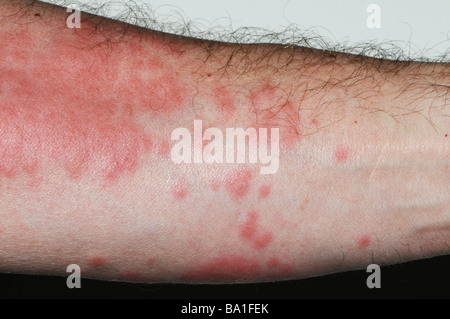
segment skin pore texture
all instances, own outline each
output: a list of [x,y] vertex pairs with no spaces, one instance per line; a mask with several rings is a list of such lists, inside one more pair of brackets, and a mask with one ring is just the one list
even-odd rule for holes
[[[211,42],[172,36],[81,13],[81,29],[66,27],[66,9],[45,4],[0,0],[0,210],[0,272],[66,275],[68,264],[79,264],[83,277],[140,282],[251,282],[299,278],[366,267],[371,263],[388,264],[450,253],[449,165],[449,105],[450,71],[449,64],[388,61],[310,49],[263,44],[245,45]],[[192,131],[195,119],[202,119],[204,128],[279,128],[280,142],[279,170],[274,174],[259,174],[259,165],[246,163],[174,163],[170,157],[172,130],[182,127]]]

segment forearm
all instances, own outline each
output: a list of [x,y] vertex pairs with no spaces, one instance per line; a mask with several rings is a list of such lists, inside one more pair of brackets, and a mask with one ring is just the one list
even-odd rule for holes
[[[373,263],[391,263],[448,252],[450,233],[448,147],[448,65],[391,62],[296,48],[285,49],[269,45],[229,45],[171,37],[84,15],[81,29],[67,29],[65,10],[40,4],[17,13],[19,6],[3,0],[0,4],[0,70],[0,174],[1,181],[0,217],[0,270],[17,272],[64,273],[68,264],[79,264],[85,275],[98,278],[149,281],[252,281],[302,277],[360,267]],[[199,163],[174,164],[170,152],[176,142],[170,139],[173,130],[182,127],[192,131],[195,119],[202,119],[203,130],[211,126],[226,132],[226,128],[280,128],[280,166],[275,174],[260,175],[260,164]]]

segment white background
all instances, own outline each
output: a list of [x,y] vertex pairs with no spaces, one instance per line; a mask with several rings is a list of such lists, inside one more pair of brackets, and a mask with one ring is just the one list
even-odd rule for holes
[[[363,42],[385,43],[390,42],[401,48],[406,55],[416,58],[421,56],[435,58],[443,55],[450,50],[450,0],[339,0],[222,0],[134,0],[134,4],[125,0],[67,0],[71,3],[88,3],[93,6],[100,4],[113,4],[113,9],[104,11],[102,15],[114,17],[125,10],[123,4],[144,6],[140,13],[145,12],[159,23],[168,25],[183,26],[189,21],[194,34],[212,39],[220,39],[219,34],[227,34],[241,27],[255,27],[278,31],[282,30],[288,26],[296,26],[302,30],[311,30],[336,44],[344,44],[348,46]],[[381,7],[381,28],[369,29],[366,23],[368,17],[367,8],[372,3]],[[131,18],[128,23],[143,24]],[[56,3],[61,0],[46,0],[47,2]],[[203,34],[207,30],[213,30],[208,34]]]

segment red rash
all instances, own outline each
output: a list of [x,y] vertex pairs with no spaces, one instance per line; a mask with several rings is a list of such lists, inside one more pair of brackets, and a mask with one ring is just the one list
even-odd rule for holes
[[110,181],[114,181],[120,176],[126,173],[133,173],[137,170],[141,154],[148,152],[152,144],[150,138],[131,118],[124,116],[120,119],[116,119],[107,111],[108,105],[86,105],[81,108],[70,102],[61,106],[53,106],[43,109],[38,106],[43,105],[37,101],[29,106],[24,101],[17,103],[14,109],[2,103],[5,107],[0,107],[0,176],[11,178],[22,172],[34,177],[43,159],[49,159],[65,170],[70,178],[78,178],[84,173],[94,173]]
[[175,54],[178,58],[180,58],[185,54],[186,50],[182,43],[181,42],[174,39],[163,38],[159,36],[149,34],[146,36],[149,36],[149,41],[151,41],[152,46],[157,48],[163,51],[163,55],[162,56],[171,54]]
[[[83,21],[85,27],[75,30],[62,27],[61,42],[44,44],[45,50],[34,50],[32,54],[27,51],[17,52],[18,48],[35,47],[35,28],[28,28],[24,31],[17,32],[17,36],[0,39],[2,46],[0,59],[0,177],[13,178],[22,173],[26,174],[34,180],[38,180],[39,170],[50,164],[63,169],[71,179],[77,179],[84,175],[100,177],[110,183],[125,175],[134,173],[138,170],[141,160],[154,146],[152,137],[137,121],[137,114],[149,113],[153,116],[170,113],[184,108],[187,104],[186,87],[172,66],[168,57],[163,61],[157,54],[151,55],[140,42],[134,39],[125,45],[116,45],[110,51],[97,44],[105,42],[102,32],[93,32],[88,21]],[[167,150],[165,145],[161,145],[158,152],[165,154]],[[178,46],[160,49],[172,52]],[[124,72],[122,68],[132,71],[132,75]],[[49,70],[44,77],[41,70]],[[129,30],[128,35],[132,35],[134,30]],[[26,71],[20,66],[27,65]],[[120,42],[128,42],[127,37]]]
[[171,191],[174,196],[179,199],[185,198],[188,193],[187,189],[185,187],[181,182],[178,182],[173,185],[172,186]]
[[258,191],[258,197],[261,198],[267,198],[269,196],[271,189],[272,188],[268,185],[264,185],[260,187]]
[[293,266],[289,264],[283,263],[277,258],[275,257],[271,257],[267,263],[267,267],[271,269],[271,273],[276,277],[280,276],[280,275],[284,277],[291,275],[293,271]]
[[362,237],[358,239],[358,246],[361,248],[365,248],[369,246],[370,244],[370,237],[366,235],[362,236]]
[[265,232],[260,234],[259,234],[254,238],[253,243],[255,248],[260,249],[266,248],[272,241],[273,237],[273,234],[270,232]]
[[219,87],[214,90],[214,99],[216,106],[217,106],[220,113],[227,118],[231,117],[234,113],[236,109],[236,107],[234,101],[230,92],[227,87]]
[[225,184],[225,188],[235,200],[237,200],[247,195],[249,191],[250,187],[250,183],[252,176],[251,170],[248,167],[242,166],[236,171],[231,173],[226,177]]
[[349,151],[347,147],[341,145],[337,147],[334,152],[334,156],[337,162],[345,162],[348,158]]
[[272,259],[271,257],[267,263],[267,266],[270,268],[275,268],[279,266],[280,264],[280,262],[278,258],[274,257]]
[[164,157],[169,157],[170,153],[170,146],[169,141],[164,139],[160,139],[154,146],[153,149],[156,154],[161,156]]
[[291,147],[298,141],[301,136],[301,127],[299,109],[289,100],[279,99],[287,93],[270,84],[266,84],[259,89],[251,94],[252,101],[256,115],[256,123],[258,127],[273,128],[279,128],[280,136],[280,144],[286,147]]
[[[85,63],[89,63],[89,70],[91,74],[80,74],[72,75],[74,79],[78,79],[77,84],[83,83],[87,86],[94,84],[97,88],[99,82],[108,89],[103,92],[108,92],[118,100],[129,99],[137,110],[148,111],[157,111],[157,114],[169,114],[182,109],[186,106],[189,99],[186,88],[176,69],[171,62],[180,58],[184,53],[181,43],[174,41],[167,41],[158,36],[147,35],[146,41],[151,42],[157,52],[150,53],[145,43],[141,38],[141,31],[131,28],[126,31],[128,36],[120,39],[121,45],[117,45],[112,49],[105,49],[99,43],[105,43],[105,35],[112,34],[117,34],[118,30],[109,29],[108,26],[103,26],[103,32],[95,32],[97,26],[89,21],[83,21],[83,27],[79,29],[64,29],[68,38],[68,47],[60,45],[56,51],[51,50],[48,52],[56,55],[52,58],[54,62],[60,61],[62,56],[70,61],[62,61],[61,65]],[[118,66],[125,66],[127,72],[123,72]],[[82,53],[77,48],[85,49]],[[89,76],[89,79],[79,78]],[[93,48],[88,51],[84,48]]]
[[260,273],[260,264],[252,258],[248,258],[234,255],[225,255],[214,259],[202,265],[197,269],[190,271],[182,279],[189,280],[203,280],[207,281],[222,280],[224,281],[229,280],[243,280],[257,277]]
[[240,232],[241,237],[245,239],[249,240],[253,239],[256,233],[257,227],[258,212],[252,211],[248,213],[247,218],[245,222],[241,227]]
[[248,213],[246,220],[240,227],[239,233],[242,238],[247,241],[250,241],[255,249],[262,249],[267,247],[273,240],[273,236],[272,232],[262,230],[258,223],[259,215],[256,211],[252,211]]
[[186,51],[182,43],[178,42],[174,40],[171,40],[167,45],[167,46],[171,52],[175,54],[179,58],[183,57]]
[[146,96],[143,97],[148,110],[161,112],[170,114],[178,110],[183,109],[186,103],[184,95],[185,95],[185,91],[179,85],[179,79],[173,77],[168,75],[164,75],[158,78],[145,81],[143,78],[134,78],[129,81],[130,85],[125,90],[124,94],[132,94],[133,91],[128,90],[134,88],[138,92],[147,92]]
[[104,266],[106,262],[105,258],[104,258],[100,256],[96,256],[94,257],[93,257],[89,260],[89,264],[92,266],[97,268],[98,267]]

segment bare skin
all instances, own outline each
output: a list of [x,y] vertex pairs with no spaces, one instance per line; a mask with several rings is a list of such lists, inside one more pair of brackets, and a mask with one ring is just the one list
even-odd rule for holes
[[[250,282],[291,279],[366,267],[369,263],[389,264],[450,253],[449,160],[449,64],[393,62],[299,48],[286,48],[270,45],[234,45],[174,37],[83,14],[81,29],[68,29],[66,23],[67,14],[63,8],[37,3],[30,7],[26,2],[0,1],[0,264],[1,272],[65,274],[67,265],[78,264],[87,278],[147,282]],[[194,119],[202,119],[204,128],[280,128],[280,169],[273,175],[261,175],[257,164],[175,164],[170,157],[172,130],[181,127],[193,130]]]

